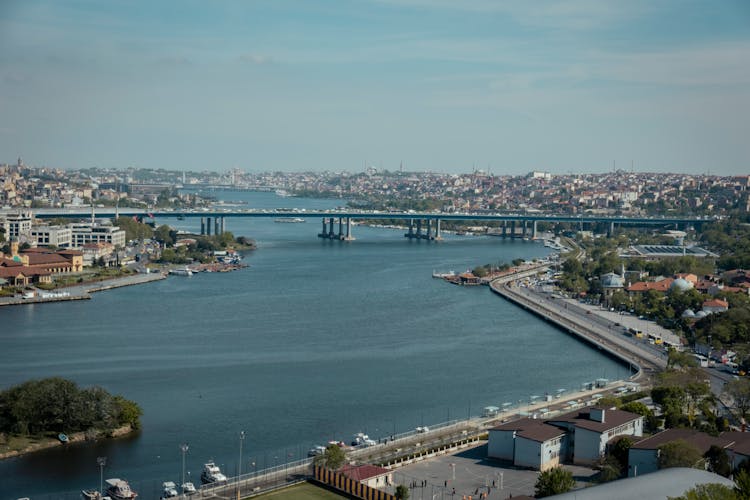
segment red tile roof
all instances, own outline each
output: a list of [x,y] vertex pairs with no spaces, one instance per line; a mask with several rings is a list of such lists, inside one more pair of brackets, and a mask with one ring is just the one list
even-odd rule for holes
[[350,478],[357,481],[363,481],[390,473],[390,470],[382,467],[367,464],[357,466],[353,465],[345,465],[338,471]]

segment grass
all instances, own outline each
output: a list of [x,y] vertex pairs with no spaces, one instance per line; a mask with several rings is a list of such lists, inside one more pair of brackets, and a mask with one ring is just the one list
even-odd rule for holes
[[4,439],[0,444],[0,453],[5,453],[11,451],[21,451],[25,450],[31,446],[42,443],[46,443],[56,441],[56,439],[43,436],[34,436],[12,435],[4,435]]
[[274,500],[282,498],[293,500],[340,500],[348,497],[334,493],[328,490],[310,483],[301,484],[282,489],[255,497],[252,497],[256,500]]

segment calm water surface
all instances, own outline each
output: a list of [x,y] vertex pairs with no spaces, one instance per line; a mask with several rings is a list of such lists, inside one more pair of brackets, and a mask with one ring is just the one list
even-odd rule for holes
[[[365,431],[375,438],[480,412],[483,406],[514,402],[562,388],[576,389],[587,380],[628,376],[625,368],[489,292],[486,287],[456,287],[430,277],[433,270],[462,270],[480,264],[546,255],[542,244],[487,237],[450,237],[440,243],[405,240],[403,231],[355,226],[355,243],[323,241],[315,237],[321,226],[317,220],[302,224],[279,224],[269,220],[228,219],[228,230],[257,239],[258,250],[245,256],[250,268],[233,273],[208,273],[99,293],[90,301],[0,308],[0,389],[37,377],[63,376],[84,386],[98,385],[138,402],[144,410],[142,431],[136,436],[94,444],[75,445],[0,462],[0,499],[28,496],[35,498],[74,498],[81,489],[99,486],[96,456],[108,456],[105,477],[126,477],[143,498],[158,498],[161,481],[181,479],[180,443],[188,442],[187,467],[196,483],[203,463],[212,458],[229,473],[236,471],[239,454],[238,432],[244,429],[243,470],[249,471],[253,461],[258,469],[302,457],[311,446],[337,438],[348,442],[355,432]],[[255,208],[284,207],[325,208],[340,205],[341,201],[280,198],[271,193],[217,193],[225,199],[246,200]],[[164,220],[180,228],[197,230],[198,221]]]

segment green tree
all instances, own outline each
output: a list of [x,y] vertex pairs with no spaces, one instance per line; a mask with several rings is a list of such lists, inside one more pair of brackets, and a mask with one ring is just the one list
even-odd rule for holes
[[154,237],[159,241],[163,243],[167,246],[170,246],[174,244],[174,241],[172,235],[172,229],[167,225],[159,225],[154,232]]
[[750,380],[743,378],[732,380],[725,384],[722,393],[728,396],[732,399],[732,407],[740,418],[747,419],[748,413],[750,410]]
[[568,492],[575,487],[575,481],[571,472],[559,466],[557,466],[540,473],[535,484],[535,497],[540,498]]
[[745,498],[737,495],[735,490],[728,486],[716,483],[708,483],[706,484],[700,484],[686,491],[680,497],[666,497],[670,500],[739,500]]
[[683,440],[679,439],[664,444],[658,448],[659,452],[658,462],[661,469],[676,467],[703,468],[704,460],[699,450],[693,445]]
[[315,459],[315,463],[332,470],[335,470],[339,468],[344,464],[346,457],[342,448],[336,444],[331,443],[327,446],[325,451],[322,455],[318,455]]
[[395,497],[399,500],[408,500],[409,496],[409,490],[406,486],[401,484],[396,487],[395,493]]
[[747,468],[743,468],[741,463],[740,469],[734,473],[735,488],[734,490],[740,500],[746,500],[750,499],[750,473]]
[[732,473],[728,454],[724,448],[713,444],[708,451],[704,455],[707,460],[709,466],[709,470],[717,474],[727,477]]
[[118,424],[123,425],[129,424],[135,429],[140,428],[140,417],[143,413],[141,408],[135,402],[128,400],[119,395],[114,397],[115,404],[119,410]]

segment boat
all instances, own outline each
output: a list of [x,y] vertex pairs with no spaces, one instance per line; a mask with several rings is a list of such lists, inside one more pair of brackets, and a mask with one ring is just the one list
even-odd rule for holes
[[207,484],[222,483],[227,481],[226,476],[221,472],[219,467],[213,462],[209,462],[204,465],[204,468],[201,474],[201,480],[203,484]]
[[437,272],[433,270],[432,275],[433,278],[436,278],[443,279],[455,277],[456,275],[455,271],[452,270],[447,272]]
[[105,481],[107,485],[106,494],[113,500],[134,500],[138,495],[135,491],[132,490],[127,482],[118,478],[112,478]]
[[170,275],[183,276],[192,276],[193,274],[192,270],[186,267],[187,268],[177,269],[170,269],[169,272]]
[[305,219],[298,217],[281,217],[283,218],[278,218],[274,219],[274,222],[279,223],[306,223]]
[[67,443],[69,442],[69,438],[66,434],[62,433],[59,433],[58,436],[59,441],[63,443]]
[[192,482],[186,482],[181,485],[182,493],[185,495],[191,495],[197,493],[197,490]]
[[176,497],[180,495],[177,491],[175,483],[171,481],[163,482],[163,488],[162,499]]
[[278,189],[274,191],[276,195],[282,197],[289,197],[291,196],[286,190],[280,189]]
[[110,496],[102,496],[98,490],[82,490],[81,494],[83,500],[111,500]]
[[326,447],[324,446],[316,445],[308,451],[308,457],[313,457],[317,456],[322,455],[326,452]]

